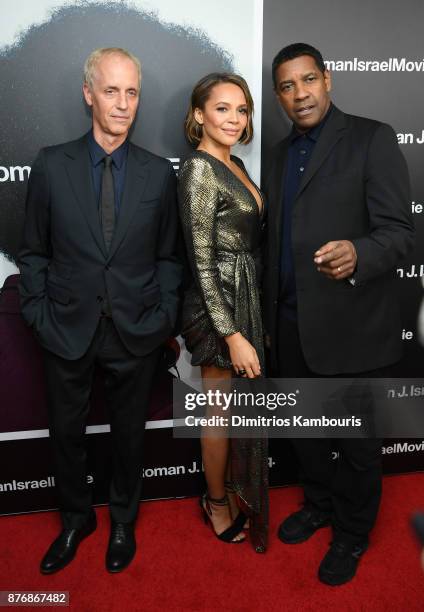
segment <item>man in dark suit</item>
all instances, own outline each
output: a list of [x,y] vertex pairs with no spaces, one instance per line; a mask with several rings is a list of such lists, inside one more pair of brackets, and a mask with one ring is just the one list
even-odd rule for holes
[[[265,170],[265,191],[269,200],[268,236],[266,245],[264,293],[265,325],[270,341],[272,367],[277,376],[311,378],[316,376],[385,377],[401,356],[401,325],[395,291],[395,267],[412,249],[413,237],[408,172],[393,129],[382,123],[345,114],[335,107],[330,100],[331,79],[320,52],[309,45],[297,43],[281,50],[274,59],[272,68],[275,92],[281,105],[294,124],[290,135],[277,145],[271,164]],[[319,580],[332,585],[341,584],[354,577],[360,556],[368,547],[368,535],[376,519],[381,493],[381,441],[374,439],[333,440],[325,439],[293,440],[303,476],[305,499],[303,508],[290,516],[280,525],[279,538],[286,543],[304,542],[319,528],[331,524],[333,528],[333,541],[319,568]],[[332,449],[340,453],[337,462],[331,459]]]
[[86,103],[92,110],[92,130],[78,140],[41,150],[33,166],[28,187],[23,245],[20,252],[20,290],[23,315],[43,347],[48,393],[50,431],[56,468],[56,483],[60,499],[63,529],[40,563],[42,573],[54,573],[71,561],[81,540],[96,528],[96,518],[87,481],[84,433],[95,364],[103,369],[110,417],[113,459],[110,493],[111,530],[105,565],[110,572],[120,571],[130,563],[135,553],[134,529],[141,489],[142,444],[151,385],[163,342],[171,334],[176,319],[181,271],[175,255],[177,228],[176,179],[171,163],[128,142],[128,133],[137,111],[141,80],[140,62],[124,49],[109,48],[95,50],[86,61],[83,91]]

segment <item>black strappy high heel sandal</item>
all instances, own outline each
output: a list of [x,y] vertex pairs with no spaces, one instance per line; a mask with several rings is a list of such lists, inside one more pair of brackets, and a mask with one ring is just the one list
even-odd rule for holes
[[211,505],[222,506],[229,506],[228,498],[227,495],[219,499],[211,498],[206,492],[199,500],[200,505],[205,523],[206,524],[210,522],[213,532],[218,539],[226,543],[239,544],[245,541],[245,537],[239,540],[234,540],[235,537],[241,533],[245,519],[243,515],[243,521],[240,520],[240,514],[237,518],[226,530],[219,534],[216,533],[211,518],[213,513]]

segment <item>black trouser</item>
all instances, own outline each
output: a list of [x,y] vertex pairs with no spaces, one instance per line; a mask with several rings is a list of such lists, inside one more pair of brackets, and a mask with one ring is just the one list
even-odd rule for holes
[[[351,540],[365,541],[375,522],[381,497],[382,482],[381,453],[382,440],[373,438],[365,439],[355,438],[341,439],[315,438],[311,439],[292,439],[299,462],[301,478],[304,488],[305,502],[331,514],[333,529]],[[287,378],[315,378],[319,376],[308,368],[301,347],[297,323],[280,316],[278,336],[278,358],[279,376]],[[382,368],[377,370],[355,374],[344,374],[344,378],[381,378],[390,376],[390,368]],[[338,453],[338,459],[334,460],[332,456],[333,451]]]
[[87,472],[85,442],[85,430],[89,407],[89,398],[92,386],[95,364],[103,370],[105,386],[105,396],[110,418],[113,458],[110,492],[110,511],[112,520],[130,524],[136,519],[141,490],[142,450],[146,416],[153,377],[158,360],[160,348],[141,358],[133,355],[124,347],[111,318],[102,317],[89,348],[83,357],[73,361],[64,359],[48,351],[43,352],[47,382],[50,433],[56,470],[56,485],[59,495],[63,523],[65,528],[77,528],[83,525],[91,512],[91,492],[87,480]]

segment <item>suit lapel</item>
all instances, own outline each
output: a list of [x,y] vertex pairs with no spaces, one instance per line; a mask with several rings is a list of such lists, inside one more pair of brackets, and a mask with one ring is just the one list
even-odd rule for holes
[[95,241],[102,252],[106,256],[107,254],[100,223],[98,207],[93,186],[91,172],[91,162],[86,139],[86,135],[77,141],[70,143],[65,150],[65,166],[72,189],[81,211],[87,222]]
[[302,177],[296,197],[297,199],[313,177],[317,172],[336,144],[342,138],[346,125],[346,120],[344,114],[335,107],[334,107],[324,126],[316,144],[311,158]]
[[285,167],[289,143],[289,139],[285,138],[280,144],[276,152],[269,183],[269,223],[271,227],[278,245],[280,241],[282,212],[283,208],[283,191]]
[[125,181],[125,185],[114,235],[108,257],[108,261],[112,258],[124,238],[129,227],[133,216],[138,209],[145,189],[148,181],[149,173],[146,167],[147,158],[137,154],[136,148],[130,142],[128,153]]

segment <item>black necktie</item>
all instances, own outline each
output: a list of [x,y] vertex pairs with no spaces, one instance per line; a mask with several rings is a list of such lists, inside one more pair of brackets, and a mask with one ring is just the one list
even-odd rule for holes
[[101,202],[100,211],[102,230],[107,250],[109,250],[113,236],[115,224],[115,207],[114,186],[114,182],[112,170],[112,156],[106,155],[104,159],[104,167],[102,175],[101,194]]

